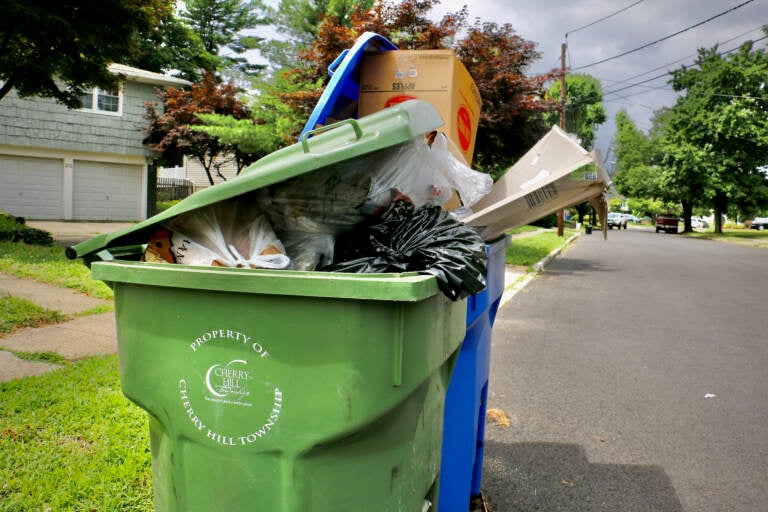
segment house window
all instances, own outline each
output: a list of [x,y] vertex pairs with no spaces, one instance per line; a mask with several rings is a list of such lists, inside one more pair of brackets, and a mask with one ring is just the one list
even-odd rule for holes
[[122,98],[122,94],[120,90],[111,91],[96,87],[91,91],[81,96],[82,105],[82,109],[91,111],[116,114],[121,114]]

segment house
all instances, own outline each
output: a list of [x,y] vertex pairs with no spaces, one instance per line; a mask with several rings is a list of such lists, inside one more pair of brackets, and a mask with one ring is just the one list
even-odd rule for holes
[[130,221],[146,219],[148,209],[147,198],[154,185],[153,159],[157,154],[142,143],[147,122],[143,117],[146,102],[159,102],[155,88],[169,86],[180,87],[190,85],[189,81],[113,63],[109,69],[123,78],[118,91],[107,91],[96,88],[83,97],[83,109],[71,110],[49,98],[19,98],[14,91],[0,101],[0,210],[29,219],[48,220],[73,220]]
[[[172,178],[180,178],[189,180],[193,183],[195,191],[211,186],[204,168],[200,162],[194,157],[184,156],[182,165],[174,168],[160,169],[157,176]],[[215,158],[211,171],[215,184],[231,179],[237,175],[237,166],[232,156],[228,155],[220,155]],[[223,180],[218,174],[224,177]]]

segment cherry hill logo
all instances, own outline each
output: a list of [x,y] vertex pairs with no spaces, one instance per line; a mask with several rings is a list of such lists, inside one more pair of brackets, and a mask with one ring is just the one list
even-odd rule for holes
[[211,365],[206,373],[205,382],[208,391],[214,396],[218,398],[225,398],[230,397],[245,398],[250,394],[247,388],[248,380],[253,378],[246,369],[247,361],[238,359],[231,361],[225,365],[217,364]]
[[[202,333],[189,346],[193,355],[185,375],[179,377],[179,398],[181,407],[194,430],[209,441],[220,445],[231,446],[247,446],[270,434],[279,422],[283,406],[283,392],[278,386],[264,381],[265,365],[269,365],[270,353],[263,344],[245,333],[232,329],[216,329]],[[246,414],[250,421],[244,422],[232,418],[241,418],[243,409],[253,411]],[[241,357],[221,359],[222,354],[232,354],[233,350]]]

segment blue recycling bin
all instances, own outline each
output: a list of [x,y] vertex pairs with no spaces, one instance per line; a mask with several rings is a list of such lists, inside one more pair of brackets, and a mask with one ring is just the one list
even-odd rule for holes
[[438,512],[467,512],[472,497],[480,494],[481,488],[487,397],[489,374],[491,331],[504,290],[506,249],[510,242],[508,235],[486,245],[488,255],[486,280],[488,285],[485,290],[467,299],[466,331],[446,395],[438,506]]
[[[446,395],[438,506],[438,512],[468,512],[471,497],[480,494],[484,445],[484,431],[490,356],[491,331],[504,289],[506,248],[511,241],[507,235],[487,244],[488,261],[485,290],[467,299],[466,332]],[[343,52],[329,68],[331,78],[302,131],[302,135],[323,124],[349,117],[357,118],[357,103],[359,96],[359,70],[365,55],[397,49],[395,45],[380,35],[369,32],[362,35],[350,49]]]

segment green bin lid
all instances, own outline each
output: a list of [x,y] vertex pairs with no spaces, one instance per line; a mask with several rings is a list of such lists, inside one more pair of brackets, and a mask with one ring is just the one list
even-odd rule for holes
[[86,258],[105,249],[145,244],[153,232],[162,224],[182,214],[234,198],[243,194],[340,162],[399,144],[432,131],[442,125],[443,121],[432,105],[420,100],[412,100],[359,119],[349,119],[302,134],[297,143],[267,155],[244,170],[235,178],[197,192],[170,208],[152,217],[127,228],[100,235],[68,248],[66,254],[71,259]]

